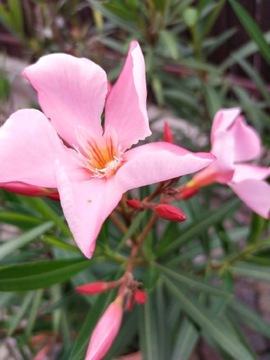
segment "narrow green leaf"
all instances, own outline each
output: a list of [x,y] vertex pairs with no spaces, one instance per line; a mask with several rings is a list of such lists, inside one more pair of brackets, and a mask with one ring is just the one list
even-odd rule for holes
[[22,11],[21,2],[20,0],[8,0],[9,9],[11,16],[14,28],[16,28],[18,34],[22,39],[24,36],[24,32],[23,15]]
[[[202,29],[201,39],[203,39],[206,37],[216,21],[225,3],[225,0],[219,0],[216,4],[214,9],[211,11],[210,16],[207,17],[207,20],[206,20]],[[209,1],[208,0],[206,4],[208,4]]]
[[179,329],[178,334],[177,332],[175,343],[171,360],[189,360],[193,350],[196,345],[199,338],[199,333],[198,331],[191,321],[187,318],[185,318],[182,322]]
[[154,4],[155,2],[156,9],[162,13],[165,11],[166,7],[168,1],[166,0],[153,0]]
[[168,53],[173,60],[177,60],[178,59],[180,55],[179,50],[179,42],[172,32],[166,30],[162,30],[159,34],[162,48],[165,53]]
[[150,290],[155,288],[160,277],[160,269],[159,269],[151,264],[150,263],[144,274],[143,280],[144,286],[146,289]]
[[58,215],[51,206],[47,203],[45,199],[34,197],[27,197],[23,200],[26,202],[38,212],[44,219],[53,221],[58,228],[68,237],[72,237],[72,235],[63,217]]
[[192,318],[194,322],[198,324],[203,331],[207,332],[207,335],[211,338],[226,352],[231,355],[233,359],[242,360],[254,360],[254,358],[242,344],[240,341],[238,342],[234,335],[229,332],[218,319],[219,318],[214,318],[208,310],[204,308],[196,301],[189,296],[188,298],[173,282],[166,278],[165,284],[171,292],[178,300],[180,303],[180,305],[187,315]]
[[78,247],[67,243],[52,236],[48,236],[46,235],[42,237],[42,241],[52,245],[68,251],[79,253],[81,253]]
[[229,293],[228,293],[223,290],[222,290],[210,285],[200,277],[196,277],[186,273],[185,272],[181,270],[181,272],[164,266],[158,265],[157,265],[160,270],[163,274],[171,279],[171,281],[176,281],[190,288],[200,291],[206,292],[212,295],[215,295],[227,298],[227,300],[233,295]]
[[248,235],[248,242],[251,243],[255,243],[266,228],[268,223],[268,220],[263,218],[259,215],[255,213],[253,213],[250,227],[250,231]]
[[[231,67],[235,64],[237,58],[239,58],[243,59],[257,52],[258,48],[255,42],[253,41],[249,41],[249,42],[242,46],[238,49],[232,52],[231,56],[227,57],[220,66],[220,70],[224,71]],[[269,31],[264,34],[266,42],[269,43],[270,41],[270,31]]]
[[3,223],[15,225],[20,228],[23,229],[28,229],[33,227],[42,223],[42,220],[26,214],[12,212],[2,211],[0,213],[0,223]]
[[236,61],[246,73],[253,82],[255,83],[268,104],[269,107],[270,105],[270,96],[265,84],[263,80],[259,75],[259,74],[246,60],[239,58],[240,59],[236,59]]
[[7,240],[4,244],[0,246],[0,260],[4,258],[15,251],[17,249],[24,246],[25,245],[34,240],[48,230],[53,227],[54,223],[50,221],[43,224],[27,232],[12,240]]
[[31,292],[31,293],[26,294],[22,303],[20,307],[12,319],[11,322],[8,332],[8,336],[11,336],[18,325],[20,321],[29,309],[31,303],[33,299],[34,293]]
[[151,85],[155,96],[157,101],[160,106],[164,104],[164,100],[163,87],[159,77],[155,74],[153,74],[151,78]]
[[10,12],[5,9],[4,5],[0,4],[0,22],[6,29],[15,34],[16,32],[13,25],[11,16]]
[[31,307],[30,308],[30,312],[28,316],[26,329],[25,330],[25,335],[28,337],[30,337],[37,317],[40,306],[40,305],[44,291],[45,290],[41,289],[35,292],[33,302]]
[[229,0],[230,3],[233,9],[240,21],[242,25],[251,38],[252,38],[257,45],[259,50],[260,50],[261,54],[268,63],[270,62],[270,47],[268,43],[267,43],[263,34],[260,29],[250,15],[238,1],[234,0]]
[[221,71],[219,67],[215,66],[201,60],[198,60],[194,58],[182,58],[180,59],[179,60],[179,64],[195,70],[209,72],[209,73],[213,73],[215,75],[221,74]]
[[88,0],[89,4],[99,11],[114,24],[128,31],[128,32],[132,31],[136,33],[137,35],[139,29],[136,22],[136,15],[130,11],[129,10],[125,5],[125,3],[113,3],[111,2],[107,3],[103,3],[99,1],[95,0]]
[[236,315],[238,318],[239,316],[240,321],[246,324],[251,328],[265,336],[265,337],[270,338],[270,324],[266,321],[252,309],[250,308],[246,305],[236,300],[233,300],[230,304],[229,306]]
[[214,116],[219,109],[222,108],[220,95],[218,93],[217,89],[212,86],[213,85],[204,84],[203,88],[203,92],[207,107],[207,108],[210,118],[214,118]]
[[270,282],[270,268],[253,264],[247,263],[242,263],[237,265],[229,267],[231,268],[229,269],[234,273],[242,276],[249,277],[259,280],[263,281]]
[[62,282],[69,279],[75,274],[93,264],[96,260],[75,259],[70,260],[55,260],[26,263],[0,267],[0,291],[18,291],[33,290],[50,286],[54,284]]
[[143,360],[160,360],[158,348],[159,348],[158,338],[157,331],[157,322],[156,313],[153,304],[153,300],[150,294],[148,292],[148,299],[144,306],[139,307],[139,318],[140,342],[140,346],[143,356]]

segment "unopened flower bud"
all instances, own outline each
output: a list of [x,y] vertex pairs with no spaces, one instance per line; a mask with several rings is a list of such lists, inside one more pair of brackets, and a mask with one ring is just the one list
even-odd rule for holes
[[47,196],[56,200],[59,200],[59,195],[56,189],[51,189],[27,184],[20,182],[9,182],[5,183],[1,183],[0,188],[18,194],[22,195],[37,196]]
[[186,217],[184,213],[179,209],[171,205],[165,204],[159,204],[154,208],[154,212],[160,217],[166,220],[169,220],[175,222],[181,222],[186,220]]
[[136,290],[135,292],[134,299],[137,304],[142,304],[146,303],[147,299],[147,295],[146,295],[145,291],[141,290]]
[[167,121],[165,121],[164,126],[164,140],[165,142],[174,143],[173,134],[171,129]]
[[130,207],[136,210],[141,210],[143,209],[142,204],[139,200],[133,199],[128,199],[130,200],[126,200],[126,204]]
[[111,303],[105,311],[102,316],[99,320],[92,334],[86,355],[85,360],[101,360],[109,350],[120,328],[122,320],[123,314],[123,298],[119,296]]
[[76,287],[76,291],[80,293],[87,294],[97,294],[108,290],[116,287],[117,286],[117,282],[93,282],[95,283],[90,283],[79,286]]

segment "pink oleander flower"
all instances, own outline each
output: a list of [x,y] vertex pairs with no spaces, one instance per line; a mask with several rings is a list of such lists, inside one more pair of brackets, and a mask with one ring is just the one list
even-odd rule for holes
[[[146,88],[144,59],[139,44],[134,40],[130,46],[126,61],[118,80],[113,86],[109,86],[105,71],[99,66],[86,58],[78,58],[65,54],[54,54],[43,56],[37,63],[26,68],[23,74],[37,91],[39,103],[44,113],[33,109],[26,109],[15,112],[0,129],[0,161],[2,168],[0,175],[0,184],[17,183],[51,189],[58,191],[63,212],[77,244],[86,257],[91,257],[94,250],[97,236],[104,221],[117,205],[123,194],[128,190],[182,176],[200,170],[211,163],[215,157],[206,153],[193,153],[173,144],[162,142],[150,143],[132,148],[139,140],[143,140],[151,134],[146,107]],[[104,110],[104,122],[101,118]]]
[[270,203],[270,185],[264,181],[270,174],[270,168],[258,166],[250,163],[249,161],[258,158],[261,152],[261,143],[258,133],[250,126],[246,122],[244,118],[240,114],[240,108],[234,108],[230,109],[225,109],[218,111],[214,119],[211,132],[211,153],[216,156],[216,160],[210,165],[195,175],[191,181],[187,184],[187,188],[198,188],[216,182],[226,184],[231,187],[241,200],[255,212],[264,217],[269,219]]
[[85,360],[101,360],[110,348],[115,338],[119,331],[121,325],[123,314],[123,298],[119,295],[107,308],[102,316],[99,320],[92,334],[86,355]]

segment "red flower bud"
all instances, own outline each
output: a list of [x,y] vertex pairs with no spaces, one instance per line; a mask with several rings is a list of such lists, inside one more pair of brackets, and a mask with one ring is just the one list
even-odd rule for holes
[[168,121],[165,121],[164,126],[164,140],[165,142],[174,143],[173,134],[171,129],[168,123],[166,122]]
[[135,292],[134,299],[137,304],[144,304],[147,300],[147,296],[145,292],[146,291],[140,290],[136,290]]
[[51,189],[27,184],[20,182],[9,182],[5,183],[1,183],[0,188],[1,188],[8,191],[13,192],[17,194],[33,196],[47,196],[53,199],[58,200],[59,200],[59,195],[57,191],[57,189]]
[[186,220],[186,217],[184,213],[179,209],[171,205],[165,204],[159,204],[154,208],[154,212],[160,217],[166,220],[169,220],[175,222],[181,222]]
[[126,200],[126,204],[130,207],[136,210],[141,210],[143,209],[142,205],[140,201],[135,199],[128,199],[130,200]]
[[116,287],[117,286],[117,282],[93,282],[95,283],[90,283],[86,284],[76,287],[76,291],[80,293],[87,294],[96,294],[107,291],[108,290]]

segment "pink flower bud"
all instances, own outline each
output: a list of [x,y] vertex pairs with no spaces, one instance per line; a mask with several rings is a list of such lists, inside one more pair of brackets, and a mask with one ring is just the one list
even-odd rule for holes
[[116,287],[118,283],[114,282],[93,282],[95,283],[90,283],[79,286],[76,287],[76,291],[80,293],[87,294],[97,294],[108,290]]
[[86,355],[85,360],[101,360],[111,347],[112,343],[116,336],[120,328],[122,320],[123,312],[123,306],[122,308],[123,301],[122,297],[118,296],[115,301],[111,303],[105,311],[102,316],[99,320],[92,334]]
[[146,295],[145,291],[141,290],[136,290],[135,292],[134,299],[137,304],[142,304],[146,303],[147,299],[147,295]]
[[130,200],[126,200],[126,204],[130,207],[136,210],[143,209],[142,205],[140,201],[135,199],[128,199]]
[[168,123],[166,122],[168,121],[165,121],[164,126],[164,140],[165,142],[174,143],[173,134],[171,129]]
[[175,222],[181,222],[186,220],[186,217],[184,213],[179,209],[171,205],[165,204],[159,204],[154,208],[154,212],[160,217],[166,220],[169,220]]

